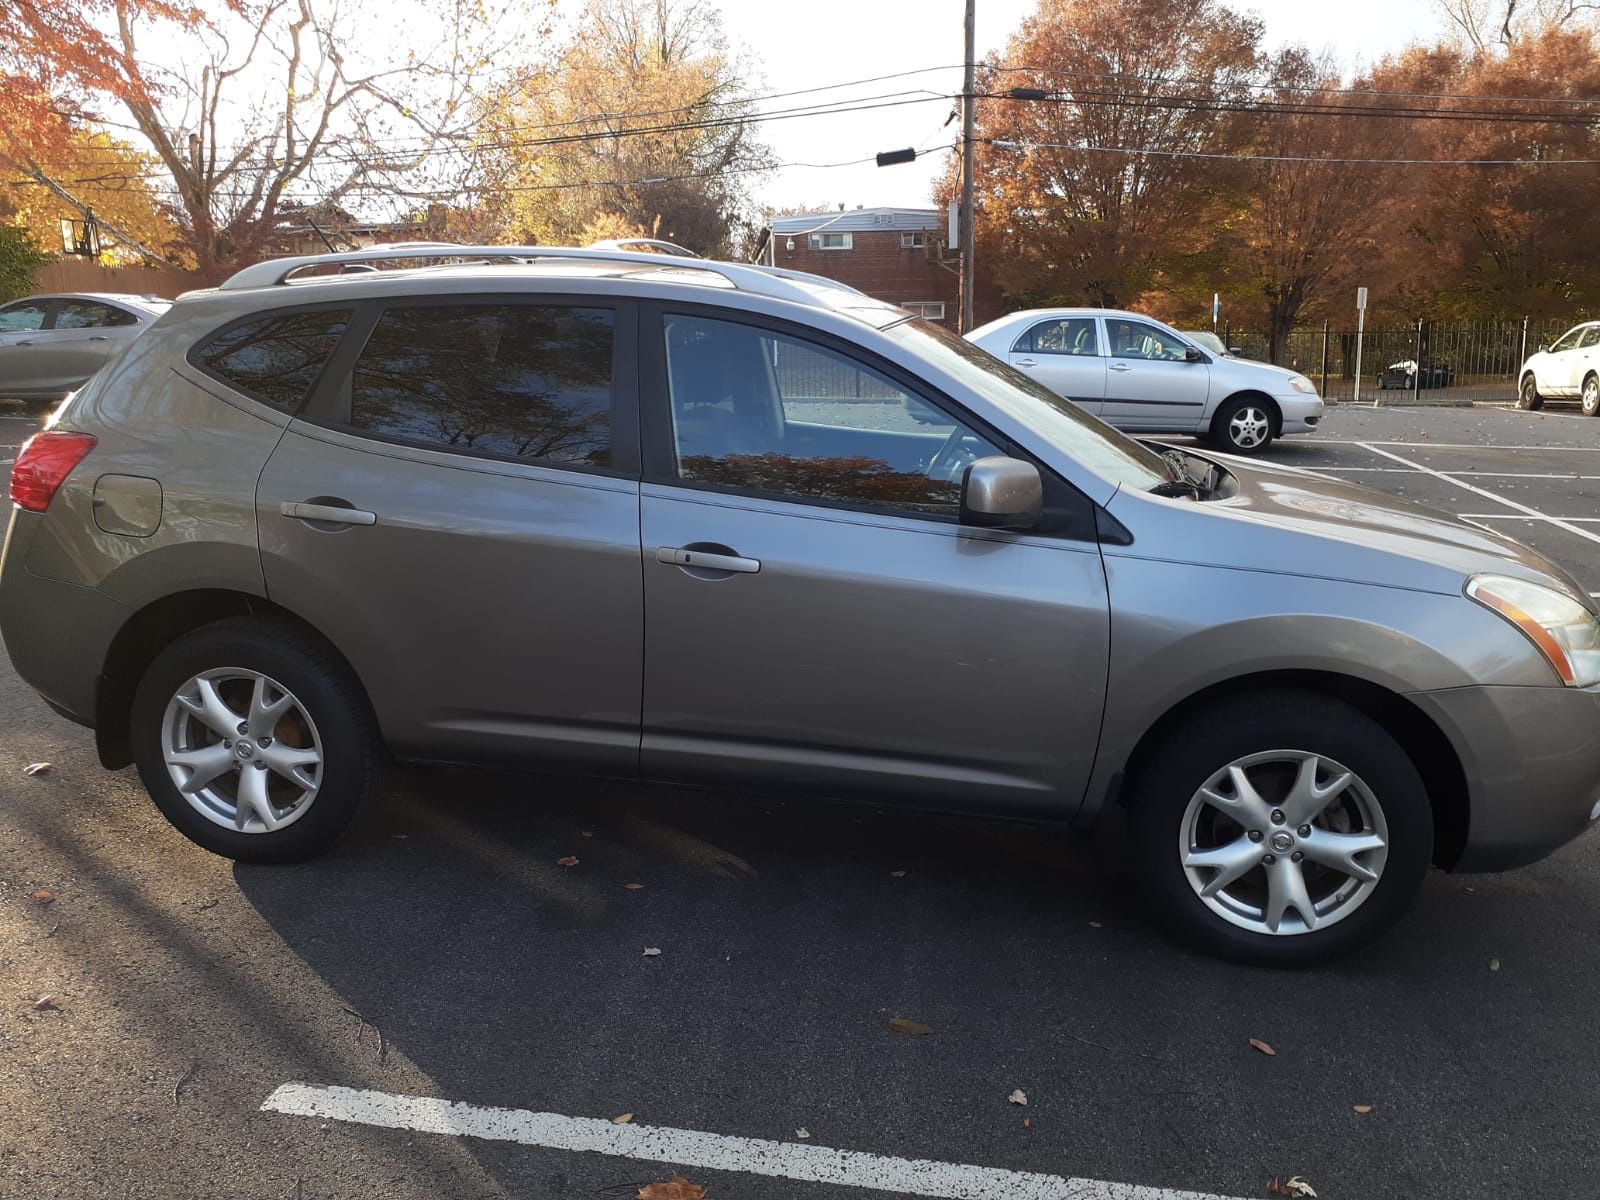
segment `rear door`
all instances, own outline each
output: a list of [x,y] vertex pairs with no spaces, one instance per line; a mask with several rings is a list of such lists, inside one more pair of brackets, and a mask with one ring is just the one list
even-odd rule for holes
[[1026,329],[1011,347],[1008,361],[1055,393],[1073,401],[1090,413],[1100,415],[1106,391],[1106,361],[1102,355],[1102,337],[1096,317],[1059,317],[1040,321]]
[[1059,480],[1048,479],[1052,532],[1039,537],[965,528],[956,521],[960,480],[974,458],[1015,450],[913,380],[811,332],[724,311],[685,309],[645,317],[642,347],[648,473],[643,500],[647,629],[642,766],[648,775],[831,790],[898,793],[918,803],[971,808],[995,805],[1061,816],[1077,807],[1092,763],[1103,706],[1108,646],[1107,587],[1087,501]]
[[33,353],[43,385],[65,389],[77,387],[105,365],[113,349],[120,348],[138,328],[139,320],[132,312],[115,305],[85,298],[64,298],[58,301],[52,325],[36,339]]
[[257,502],[268,595],[312,621],[345,653],[367,686],[388,740],[401,753],[479,761],[538,762],[630,776],[637,770],[642,635],[633,306],[604,297],[415,298],[366,307],[303,416],[293,421],[259,481]]
[[1154,325],[1141,320],[1107,316],[1104,321],[1109,344],[1105,403],[1101,414],[1109,423],[1124,429],[1188,430],[1197,428],[1205,414],[1209,391],[1209,368],[1206,363],[1185,361],[1189,345]]

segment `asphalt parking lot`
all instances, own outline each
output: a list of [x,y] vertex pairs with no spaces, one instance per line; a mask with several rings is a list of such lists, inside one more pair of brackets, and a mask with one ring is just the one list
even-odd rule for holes
[[[102,772],[89,733],[56,717],[0,664],[0,1195],[39,1200],[309,1200],[624,1197],[679,1170],[718,1200],[852,1200],[912,1194],[1004,1200],[1187,1200],[1266,1196],[1269,1178],[1302,1177],[1323,1200],[1594,1195],[1600,1124],[1593,985],[1600,963],[1600,842],[1586,838],[1532,868],[1501,877],[1430,877],[1414,913],[1368,953],[1324,969],[1281,973],[1228,966],[1174,947],[1142,923],[1133,886],[1100,850],[1050,831],[890,811],[448,769],[396,773],[385,806],[327,859],[287,868],[237,866],[204,854],[167,829],[130,772]],[[1280,443],[1268,456],[1430,503],[1536,546],[1600,592],[1600,423],[1560,411],[1334,409],[1319,435]],[[9,460],[31,423],[0,416],[0,460]],[[933,1030],[921,1037],[890,1031],[896,1016]]]

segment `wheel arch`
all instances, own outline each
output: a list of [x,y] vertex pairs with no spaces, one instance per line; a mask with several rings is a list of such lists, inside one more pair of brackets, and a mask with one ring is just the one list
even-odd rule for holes
[[129,726],[133,694],[148,665],[166,646],[187,633],[220,620],[243,616],[268,618],[292,625],[316,642],[348,670],[359,686],[364,686],[348,660],[328,638],[310,622],[293,611],[260,596],[222,588],[201,588],[169,594],[144,605],[126,620],[109,644],[95,690],[95,724],[97,748],[102,766],[118,770],[134,761]]
[[1243,675],[1212,683],[1173,703],[1138,739],[1114,778],[1112,793],[1100,812],[1125,807],[1141,763],[1150,760],[1152,749],[1194,713],[1237,696],[1269,688],[1301,690],[1343,701],[1374,718],[1388,730],[1415,765],[1427,791],[1434,822],[1433,862],[1448,869],[1460,859],[1466,845],[1470,815],[1469,791],[1461,760],[1445,732],[1427,715],[1402,695],[1365,679],[1319,670],[1274,670]]

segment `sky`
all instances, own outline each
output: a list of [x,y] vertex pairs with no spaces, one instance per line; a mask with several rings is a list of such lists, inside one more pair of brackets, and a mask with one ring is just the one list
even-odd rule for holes
[[[959,124],[944,125],[952,107],[950,100],[916,96],[921,90],[947,95],[961,90],[964,0],[807,0],[802,4],[778,4],[768,0],[718,0],[730,40],[753,49],[764,70],[764,94],[785,93],[901,72],[941,69],[847,89],[821,91],[763,103],[765,109],[896,93],[895,106],[851,114],[769,121],[762,128],[780,163],[834,163],[871,158],[880,151],[905,148],[932,149],[953,143]],[[1263,21],[1269,49],[1293,43],[1331,52],[1347,73],[1419,40],[1435,37],[1446,21],[1432,0],[1242,0],[1229,6],[1256,13]],[[780,209],[802,205],[926,206],[945,156],[929,152],[912,164],[879,168],[872,162],[847,167],[785,167],[756,187],[757,200]],[[976,0],[978,56],[1003,47],[1009,35],[1036,6],[1036,0]]]

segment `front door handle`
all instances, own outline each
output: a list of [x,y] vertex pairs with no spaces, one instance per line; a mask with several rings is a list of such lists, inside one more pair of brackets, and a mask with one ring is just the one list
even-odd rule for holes
[[1127,363],[1115,362],[1109,365],[1108,369],[1112,371],[1125,372],[1133,369]]
[[30,340],[25,340],[14,343],[15,346],[20,347],[31,347],[34,343]]
[[280,507],[280,512],[283,516],[303,521],[348,525],[372,526],[376,524],[377,518],[375,513],[341,505],[305,502],[284,502]]
[[104,342],[110,339],[104,335],[91,335],[87,340],[94,342]]
[[687,568],[726,572],[756,574],[761,569],[759,560],[734,555],[706,551],[694,548],[659,547],[656,558],[659,563]]
[[1015,365],[1022,367],[1032,367],[1037,365],[1036,360],[1029,358],[1017,359]]

